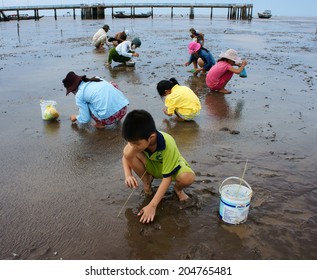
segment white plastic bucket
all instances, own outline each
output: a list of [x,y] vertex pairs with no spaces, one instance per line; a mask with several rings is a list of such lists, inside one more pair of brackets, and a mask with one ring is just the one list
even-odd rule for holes
[[[247,220],[252,194],[253,192],[250,186],[246,181],[241,178],[235,177],[229,177],[223,181],[219,188],[220,196],[221,194],[220,200],[219,215],[221,220],[230,224],[239,224],[244,222]],[[229,184],[224,184],[229,181],[234,182]]]
[[57,105],[56,101],[48,100],[40,100],[41,113],[43,121],[44,120],[51,120],[56,118],[57,117],[58,117],[58,112],[56,112],[57,114],[57,116],[51,116],[53,115],[48,114],[47,110],[48,106],[52,106],[55,110]]

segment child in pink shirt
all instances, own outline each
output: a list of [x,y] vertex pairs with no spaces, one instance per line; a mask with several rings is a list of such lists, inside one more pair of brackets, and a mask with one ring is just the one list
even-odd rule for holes
[[[209,71],[206,77],[206,83],[209,88],[213,91],[217,91],[224,94],[229,94],[232,92],[224,88],[225,87],[234,74],[240,74],[243,70],[248,61],[244,60],[243,61],[238,57],[237,53],[234,49],[228,49],[227,51],[219,55],[220,58],[216,64]],[[239,66],[239,68],[232,67],[234,66]]]

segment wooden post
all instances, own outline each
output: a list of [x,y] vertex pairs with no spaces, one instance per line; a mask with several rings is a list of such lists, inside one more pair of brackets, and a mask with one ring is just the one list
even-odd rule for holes
[[171,18],[173,18],[173,7],[171,7]]
[[76,19],[75,8],[73,8],[73,19],[75,20]]
[[212,19],[213,13],[213,8],[211,8],[210,17],[210,19]]
[[54,9],[54,17],[56,21],[57,19],[57,11],[58,10]]
[[86,8],[85,9],[85,19],[92,19],[92,11],[90,7]]
[[97,16],[98,19],[104,19],[105,17],[105,11],[103,7],[98,7],[97,10],[98,15]]
[[194,7],[191,7],[190,9],[190,13],[189,17],[190,19],[194,19]]

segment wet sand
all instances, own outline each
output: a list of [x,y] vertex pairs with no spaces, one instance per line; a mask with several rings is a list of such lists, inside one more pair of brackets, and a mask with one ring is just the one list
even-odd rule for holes
[[[96,51],[90,45],[91,36],[105,22],[73,20],[69,18],[54,19],[45,17],[38,22],[20,21],[18,35],[16,22],[1,22],[0,109],[0,154],[1,158],[0,179],[0,259],[222,259],[262,260],[267,259],[317,259],[317,253],[316,122],[316,64],[317,42],[315,21],[311,19],[277,18],[268,21],[255,19],[251,22],[229,22],[223,18],[190,20],[183,18],[170,18],[107,20],[112,34],[125,28],[143,40],[135,68],[118,66],[114,62],[111,69],[105,67],[108,50]],[[168,192],[158,207],[155,221],[148,225],[141,224],[136,215],[139,209],[150,200],[139,190],[135,191],[121,215],[116,217],[131,191],[125,187],[121,163],[122,150],[125,144],[120,134],[120,125],[98,130],[90,126],[70,125],[69,116],[77,112],[73,96],[67,97],[61,81],[70,70],[90,77],[96,75],[117,82],[130,101],[129,111],[140,107],[153,113],[158,128],[173,135],[182,153],[197,174],[196,181],[187,191],[196,203],[182,210],[172,191]],[[183,64],[188,58],[186,47],[189,41],[189,27],[194,27],[206,34],[206,46],[215,56],[229,48],[234,48],[249,61],[247,68],[248,77],[244,80],[236,75],[227,86],[234,92],[226,96],[209,92],[202,76],[194,77]],[[174,76],[180,83],[191,87],[201,99],[202,112],[195,122],[178,123],[162,114],[163,104],[156,91],[156,82]],[[218,215],[220,197],[218,188],[227,177],[242,175],[246,160],[248,167],[244,178],[254,190],[247,222],[240,225],[229,225],[219,220]],[[57,101],[60,118],[54,122],[42,121],[39,102],[41,98]],[[154,180],[154,186],[158,186],[159,181]]]

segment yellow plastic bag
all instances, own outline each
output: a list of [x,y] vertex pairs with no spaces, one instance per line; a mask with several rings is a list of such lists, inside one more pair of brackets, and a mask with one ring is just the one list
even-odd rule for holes
[[40,103],[42,115],[42,119],[45,120],[53,120],[58,118],[59,116],[59,114],[56,108],[57,103],[55,101],[47,100],[41,100]]

